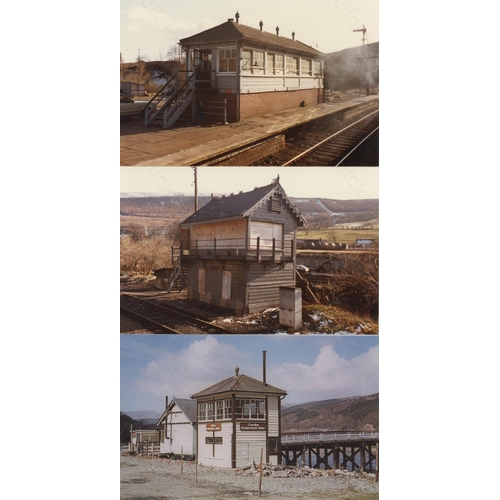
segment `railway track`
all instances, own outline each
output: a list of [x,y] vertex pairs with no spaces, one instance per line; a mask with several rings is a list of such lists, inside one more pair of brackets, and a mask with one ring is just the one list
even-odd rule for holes
[[374,133],[379,129],[379,111],[378,109],[353,122],[325,138],[321,138],[318,134],[311,134],[308,142],[312,145],[283,164],[282,166],[291,166],[295,165],[306,166],[337,166],[341,164],[369,138]]
[[122,293],[120,299],[120,310],[121,314],[135,321],[143,326],[153,333],[188,334],[232,334],[237,333],[213,324],[209,322],[196,317],[188,312],[182,311],[145,299]]

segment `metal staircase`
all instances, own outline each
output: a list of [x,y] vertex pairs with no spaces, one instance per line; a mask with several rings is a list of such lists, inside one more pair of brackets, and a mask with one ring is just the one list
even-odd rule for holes
[[170,293],[179,293],[186,289],[188,284],[188,270],[187,266],[177,266],[175,268],[170,281],[166,290]]
[[145,127],[153,123],[161,124],[164,129],[171,128],[194,100],[194,72],[186,73],[186,77],[182,84],[179,80],[179,71],[177,71],[150,101],[146,107],[145,114]]

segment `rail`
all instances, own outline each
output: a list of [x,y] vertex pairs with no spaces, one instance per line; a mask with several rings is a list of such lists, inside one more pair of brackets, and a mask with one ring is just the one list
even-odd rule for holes
[[316,432],[312,433],[289,433],[281,436],[281,444],[294,444],[318,442],[333,442],[346,441],[379,439],[379,432]]
[[281,166],[287,166],[291,165],[297,161],[297,160],[302,159],[307,155],[317,150],[338,136],[345,133],[345,132],[362,123],[369,118],[377,114],[379,111],[378,109],[374,111],[361,118],[322,140],[285,163]]

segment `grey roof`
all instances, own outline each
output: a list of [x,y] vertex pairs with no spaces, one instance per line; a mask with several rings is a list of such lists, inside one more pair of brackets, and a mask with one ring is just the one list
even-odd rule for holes
[[179,399],[174,397],[169,404],[167,409],[163,412],[162,416],[158,420],[156,425],[159,425],[164,419],[176,403],[182,411],[191,422],[197,422],[197,407],[196,402],[191,399]]
[[245,375],[236,375],[215,384],[191,396],[191,398],[199,398],[205,396],[213,395],[230,392],[244,392],[255,393],[272,394],[287,395],[286,391],[275,387],[269,384],[265,384],[261,381]]
[[236,219],[248,217],[274,194],[279,194],[289,206],[298,220],[298,225],[306,227],[307,223],[303,216],[286,194],[279,182],[275,182],[267,186],[256,188],[252,191],[229,196],[214,198],[211,201],[181,223],[182,226],[211,221],[222,221],[225,219]]
[[256,42],[267,46],[271,48],[278,48],[299,53],[304,53],[310,56],[323,56],[323,53],[297,40],[278,35],[247,26],[232,21],[228,21],[219,25],[189,37],[180,40],[180,43],[185,46],[206,42],[227,41],[227,40],[234,41],[237,39],[244,42]]

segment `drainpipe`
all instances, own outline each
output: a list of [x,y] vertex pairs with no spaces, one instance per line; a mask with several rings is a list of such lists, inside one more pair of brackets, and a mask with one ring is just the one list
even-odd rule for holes
[[263,382],[265,386],[267,386],[266,379],[266,357],[267,351],[265,350],[262,351],[263,357]]
[[240,97],[241,75],[241,48],[237,38],[236,40],[237,52],[237,93],[236,112],[237,122],[241,121],[240,120]]

